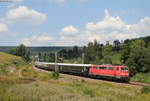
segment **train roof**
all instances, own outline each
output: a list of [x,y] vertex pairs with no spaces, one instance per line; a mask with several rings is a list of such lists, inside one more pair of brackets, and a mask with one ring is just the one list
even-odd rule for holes
[[57,63],[43,62],[35,62],[35,64],[44,65],[51,65],[56,66],[54,65],[59,66],[69,66],[80,67],[84,67],[97,66],[113,66],[122,67],[120,66],[128,67],[124,65],[120,65],[106,64],[99,65],[89,64],[77,64],[63,63]]
[[63,66],[74,66],[79,67],[77,66],[82,67],[90,67],[92,65],[90,64],[75,64],[63,63],[55,63],[43,62],[35,62],[35,64],[39,64],[44,65],[45,64],[46,65],[50,65]]

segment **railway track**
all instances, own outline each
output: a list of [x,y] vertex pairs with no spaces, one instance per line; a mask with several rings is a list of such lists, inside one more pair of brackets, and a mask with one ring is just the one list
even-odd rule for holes
[[[127,83],[121,82],[111,81],[105,80],[94,78],[89,77],[85,77],[77,75],[67,74],[63,74],[61,73],[60,75],[68,78],[80,81],[82,80],[86,81],[90,81],[98,83],[103,83],[101,82],[105,83],[109,83],[121,85],[126,85],[139,87],[150,86],[150,84],[148,83],[133,82],[129,82]],[[51,71],[39,68],[38,68],[34,66],[33,67],[35,70],[47,73],[50,73]]]

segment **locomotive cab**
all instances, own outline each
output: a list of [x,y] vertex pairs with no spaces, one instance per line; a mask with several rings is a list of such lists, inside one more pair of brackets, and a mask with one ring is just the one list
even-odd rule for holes
[[117,79],[119,79],[120,81],[124,81],[128,82],[129,80],[129,68],[126,66],[115,66],[116,70],[116,74],[115,72]]

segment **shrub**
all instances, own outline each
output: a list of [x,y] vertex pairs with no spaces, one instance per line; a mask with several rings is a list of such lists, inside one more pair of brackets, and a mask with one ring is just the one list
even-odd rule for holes
[[0,68],[0,74],[7,74],[9,72],[4,68]]
[[59,72],[57,72],[53,71],[51,75],[51,78],[57,80],[55,79],[59,79]]
[[150,93],[150,86],[145,86],[141,89],[141,93]]

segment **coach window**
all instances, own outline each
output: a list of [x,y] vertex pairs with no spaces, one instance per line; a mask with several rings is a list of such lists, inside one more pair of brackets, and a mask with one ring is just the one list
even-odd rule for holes
[[119,70],[118,66],[117,69],[118,70]]
[[97,69],[98,69],[98,66],[95,66],[92,68]]
[[104,67],[101,67],[101,69],[104,69]]
[[104,70],[108,68],[106,67],[102,67],[103,70],[104,68]]
[[113,67],[107,67],[109,71],[110,70],[114,70]]

